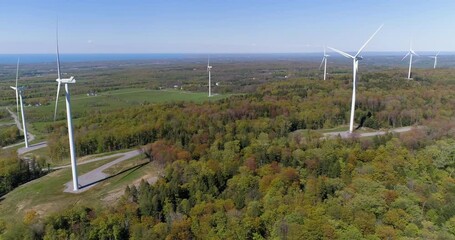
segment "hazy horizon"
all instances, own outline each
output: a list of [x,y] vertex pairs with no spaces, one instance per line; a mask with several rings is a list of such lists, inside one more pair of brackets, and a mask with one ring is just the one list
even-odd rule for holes
[[[323,52],[306,52],[302,53],[66,53],[60,54],[61,62],[86,62],[119,61],[139,61],[162,60],[189,60],[193,59],[198,60],[204,59],[209,55],[213,60],[226,58],[235,59],[277,59],[285,57],[290,58],[286,60],[296,60],[319,61],[323,54]],[[28,54],[0,54],[0,64],[16,64],[18,58],[22,64],[47,63],[55,62],[56,58],[56,53],[30,53]],[[380,52],[374,51],[366,51],[361,54],[362,56],[375,57],[395,57],[400,58],[406,54],[406,51],[384,51]],[[331,59],[343,59],[346,58],[334,52],[327,52],[330,56]],[[429,52],[419,51],[418,53],[422,56],[430,56],[435,54],[435,52],[427,51]],[[455,52],[441,52],[439,57],[450,56],[454,56]]]

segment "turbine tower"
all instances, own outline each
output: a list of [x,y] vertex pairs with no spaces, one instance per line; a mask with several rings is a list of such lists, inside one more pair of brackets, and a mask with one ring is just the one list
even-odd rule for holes
[[440,52],[440,50],[435,56],[431,56],[429,57],[434,59],[434,70],[436,68],[437,64],[437,59]]
[[209,90],[208,97],[211,97],[212,96],[211,91],[211,72],[212,66],[210,66],[209,61],[210,59],[208,58],[207,70],[208,74],[208,88]]
[[28,134],[26,126],[25,115],[23,101],[23,93],[25,89],[24,87],[19,87],[17,86],[18,80],[19,65],[19,61],[18,59],[17,70],[16,83],[16,87],[11,86],[11,87],[14,91],[15,89],[16,97],[19,97],[21,112],[23,129],[25,145],[26,149],[27,148],[29,147],[28,140]]
[[408,77],[407,79],[409,80],[413,78],[411,78],[412,62],[413,56],[419,56],[412,48],[412,42],[411,40],[410,47],[410,48],[406,55],[403,57],[401,61],[403,61],[408,55],[410,56],[409,67],[408,73]]
[[353,60],[353,86],[352,99],[351,106],[350,123],[349,132],[351,133],[353,132],[354,116],[355,107],[356,91],[356,76],[358,69],[358,61],[364,59],[360,55],[361,52],[366,46],[380,30],[383,26],[382,24],[371,36],[358,51],[354,56],[347,53],[334,48],[328,47],[332,50],[339,53],[340,54],[345,57],[350,58]]
[[72,121],[71,110],[70,97],[70,93],[68,84],[71,84],[77,82],[73,76],[67,79],[61,79],[60,62],[59,56],[58,33],[58,26],[57,24],[56,37],[56,45],[57,63],[57,67],[58,77],[56,80],[58,83],[57,89],[56,102],[54,116],[54,120],[55,122],[57,112],[59,93],[60,95],[60,87],[62,83],[65,84],[66,106],[67,117],[68,129],[69,140],[70,152],[72,171],[73,186],[73,190],[75,191],[79,190],[79,187],[77,173],[77,166],[75,149],[74,142],[73,128]]
[[323,58],[319,67],[319,71],[324,63],[324,74],[323,79],[326,80],[327,68],[327,60],[329,56],[329,55],[326,54],[326,49],[324,46],[324,53]]

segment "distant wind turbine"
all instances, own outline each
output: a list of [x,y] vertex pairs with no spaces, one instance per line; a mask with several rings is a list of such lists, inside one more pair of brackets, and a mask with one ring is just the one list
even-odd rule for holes
[[207,70],[208,74],[208,86],[209,90],[208,97],[211,97],[212,96],[211,91],[211,72],[212,66],[210,66],[209,62],[210,58],[208,58]]
[[323,58],[319,67],[319,71],[324,63],[324,75],[323,79],[326,80],[327,66],[327,60],[329,56],[329,55],[326,54],[326,49],[324,46],[324,53]]
[[429,57],[434,59],[434,70],[436,68],[437,64],[437,59],[440,52],[439,50],[438,52],[435,56],[431,56]]
[[[19,59],[18,61],[16,74],[17,72],[16,79],[16,85],[15,87],[11,86],[11,87],[14,91],[15,89],[16,97],[19,97],[18,105],[20,101],[20,105],[21,111],[23,130],[24,135],[25,147],[27,148],[29,147],[28,142],[28,134],[26,126],[25,115],[23,101],[23,93],[25,89],[24,87],[18,87],[18,81],[19,63]],[[19,114],[16,115],[19,116]]]
[[345,57],[350,58],[353,60],[353,88],[352,97],[351,108],[350,123],[349,132],[351,133],[353,132],[354,116],[355,107],[356,91],[356,77],[358,69],[358,61],[364,59],[360,55],[361,52],[366,46],[380,30],[383,26],[382,24],[364,44],[358,51],[354,56],[351,55],[347,53],[331,47],[328,47],[332,50],[340,54]]
[[411,78],[412,62],[413,56],[419,56],[412,48],[412,42],[411,40],[410,47],[410,48],[406,55],[403,57],[401,61],[402,61],[408,56],[410,56],[409,66],[408,75],[408,79],[412,79]]
[[55,122],[58,105],[58,101],[60,90],[61,83],[65,83],[66,107],[67,116],[68,130],[69,139],[70,153],[72,170],[73,186],[73,190],[75,191],[79,190],[78,178],[77,173],[77,166],[75,149],[74,142],[73,128],[72,121],[71,110],[70,97],[70,93],[68,84],[77,82],[73,76],[67,79],[62,79],[61,77],[60,62],[59,55],[58,32],[58,24],[57,22],[56,37],[56,43],[57,65],[58,77],[56,80],[58,83],[56,101],[54,116],[54,120]]

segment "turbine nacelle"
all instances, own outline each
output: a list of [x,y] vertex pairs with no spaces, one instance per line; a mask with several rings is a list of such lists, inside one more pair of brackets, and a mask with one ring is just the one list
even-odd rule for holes
[[415,51],[411,49],[409,52],[414,55],[418,56],[418,55]]
[[439,56],[440,51],[438,51],[438,52],[435,56],[431,56],[429,57],[434,59],[434,70],[436,68],[437,64],[438,54]]
[[208,56],[207,67],[207,71],[210,71],[212,68],[212,66],[210,66],[210,59]]
[[69,83],[76,83],[76,78],[75,80],[74,76],[69,77],[71,78],[65,79],[56,79],[57,82],[66,84]]
[[419,57],[417,56],[419,56],[415,51],[411,49],[411,51],[410,49],[404,57],[403,57],[401,61],[402,61],[407,58],[407,57],[411,55]]
[[19,92],[21,95],[22,93],[25,89],[25,87],[16,87],[10,86],[10,88],[14,90]]
[[437,59],[440,52],[437,53],[437,54],[433,56],[429,56],[430,58]]

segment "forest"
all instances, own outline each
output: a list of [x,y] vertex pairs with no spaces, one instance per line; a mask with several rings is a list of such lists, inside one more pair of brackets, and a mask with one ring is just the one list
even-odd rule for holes
[[19,158],[16,153],[10,150],[4,150],[0,155],[1,159],[0,164],[0,196],[2,196],[20,185],[28,182],[41,176],[45,174],[42,170],[44,166],[44,159],[35,159],[33,158],[29,159]]
[[[181,102],[145,105],[112,112],[99,112],[86,116],[75,126],[77,151],[80,156],[142,146],[150,159],[165,166],[165,174],[154,185],[143,181],[138,185],[128,186],[118,203],[100,209],[78,206],[41,218],[31,213],[22,222],[13,225],[0,221],[0,231],[5,239],[455,239],[455,115],[455,81],[443,78],[436,80],[423,74],[409,82],[394,72],[374,72],[363,74],[359,82],[356,121],[367,115],[364,127],[375,129],[405,126],[417,126],[410,132],[365,138],[325,139],[319,130],[333,128],[347,123],[350,103],[351,85],[348,76],[325,82],[305,78],[277,81],[261,85],[251,93],[233,96],[216,102],[195,103]],[[49,155],[54,159],[64,158],[68,154],[65,124],[48,124]]]

